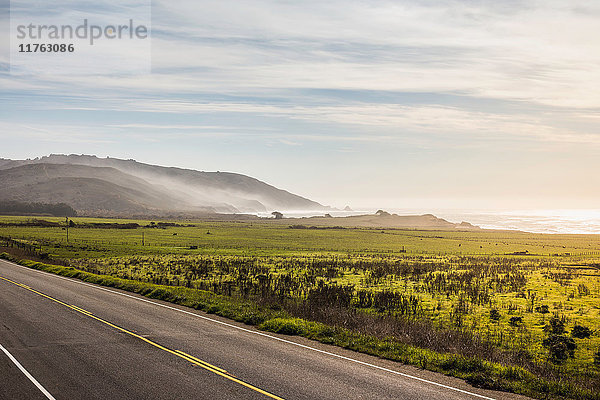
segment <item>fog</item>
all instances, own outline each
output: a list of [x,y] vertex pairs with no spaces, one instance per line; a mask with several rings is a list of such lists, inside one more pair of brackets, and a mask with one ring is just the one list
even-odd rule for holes
[[[327,210],[328,208],[304,198],[279,189],[253,178],[239,174],[222,172],[208,172],[138,163],[137,161],[81,155],[53,155],[46,157],[10,162],[6,160],[1,167],[22,166],[35,164],[52,165],[52,178],[62,177],[96,179],[127,188],[126,199],[150,209],[168,211],[186,211],[232,213],[269,213],[276,210],[283,211],[298,208],[310,210]],[[43,180],[50,177],[47,172],[31,179]]]

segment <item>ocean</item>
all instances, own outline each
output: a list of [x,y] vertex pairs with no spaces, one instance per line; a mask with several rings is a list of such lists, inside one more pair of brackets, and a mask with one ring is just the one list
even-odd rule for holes
[[[563,234],[600,234],[600,209],[566,209],[544,210],[461,210],[430,209],[426,210],[420,209],[386,209],[386,211],[400,215],[412,215],[431,214],[455,223],[465,221],[486,229],[518,230],[527,232],[538,233]],[[355,211],[329,211],[328,213],[335,217],[368,214],[373,214],[377,210],[357,210]],[[285,217],[307,217],[319,215],[324,215],[324,212],[286,212]]]
[[600,234],[600,209],[561,209],[559,210],[514,210],[475,212],[446,212],[440,211],[438,216],[453,222],[468,221],[483,228],[492,229],[510,229],[538,233],[569,234]]

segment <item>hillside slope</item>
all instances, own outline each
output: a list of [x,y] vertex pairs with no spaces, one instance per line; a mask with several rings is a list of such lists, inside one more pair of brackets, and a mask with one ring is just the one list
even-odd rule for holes
[[80,211],[95,213],[104,212],[108,214],[177,212],[262,212],[274,210],[325,210],[329,208],[318,203],[267,184],[254,178],[239,174],[223,172],[207,172],[145,164],[134,161],[109,158],[103,159],[92,156],[67,155],[53,155],[31,160],[14,160],[0,159],[0,184],[3,189],[0,198],[6,200],[55,202],[66,202]]

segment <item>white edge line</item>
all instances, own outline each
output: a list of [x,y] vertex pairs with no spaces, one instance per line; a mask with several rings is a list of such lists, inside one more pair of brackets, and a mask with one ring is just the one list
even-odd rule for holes
[[19,369],[49,400],[56,400],[33,376],[27,371],[11,353],[0,344],[0,348],[8,357]]
[[443,384],[383,367],[373,364],[330,352],[305,345],[257,331],[241,327],[198,314],[185,310],[163,304],[141,297],[135,296],[109,289],[105,287],[82,281],[74,278],[70,278],[48,272],[26,267],[5,260],[1,260],[13,265],[30,271],[34,271],[45,275],[52,276],[72,282],[77,283],[115,294],[131,298],[165,308],[173,310],[232,328],[249,333],[261,336],[327,355],[348,361],[380,370],[440,387],[479,398],[489,400],[496,400],[496,399]]

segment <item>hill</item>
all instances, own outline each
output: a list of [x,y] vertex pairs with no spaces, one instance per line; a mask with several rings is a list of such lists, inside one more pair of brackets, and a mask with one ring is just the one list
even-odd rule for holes
[[321,217],[299,218],[287,218],[278,220],[278,223],[290,225],[295,228],[331,228],[335,227],[352,228],[373,228],[433,230],[451,231],[454,230],[480,230],[480,228],[467,222],[453,223],[430,214],[401,216],[396,214],[391,214],[383,212],[371,215],[362,215],[343,217]]
[[262,212],[274,210],[325,210],[329,208],[316,202],[280,189],[256,179],[240,174],[225,172],[208,172],[146,164],[135,161],[82,155],[52,155],[47,157],[25,160],[0,159],[0,200],[58,203],[67,203],[81,213],[92,215],[133,215],[176,213],[216,213]]

